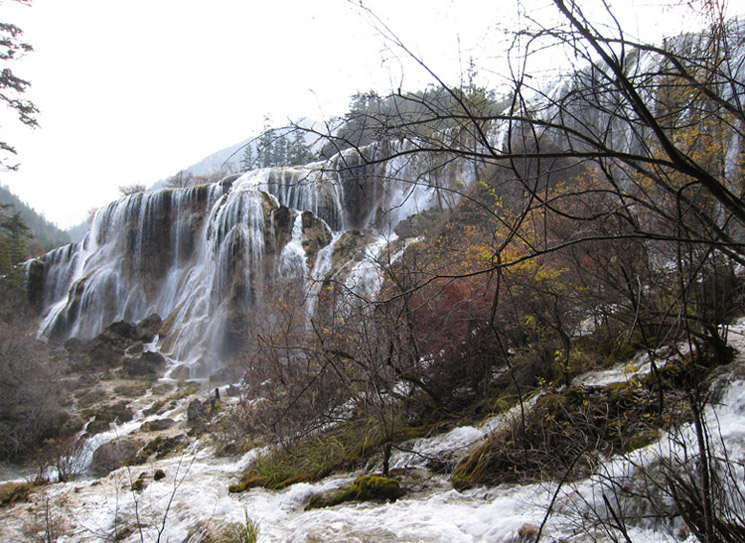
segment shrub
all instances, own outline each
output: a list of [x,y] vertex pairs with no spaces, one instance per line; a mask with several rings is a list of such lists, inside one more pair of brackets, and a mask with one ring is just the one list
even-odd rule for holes
[[59,384],[63,367],[49,356],[46,345],[36,339],[20,321],[9,324],[0,322],[0,459],[14,458],[37,448],[45,439],[54,438],[64,426],[65,413],[62,408],[63,392]]
[[33,489],[33,485],[30,483],[16,483],[13,482],[0,485],[0,505],[3,506],[27,500]]
[[237,523],[226,528],[218,539],[218,543],[257,543],[259,532],[259,524],[251,519],[248,515],[247,511],[244,510],[244,515],[245,519],[243,523]]
[[659,397],[651,378],[590,388],[571,386],[559,392],[550,391],[541,396],[526,417],[524,424],[516,418],[510,427],[491,435],[488,440],[468,455],[457,467],[453,475],[453,484],[458,490],[480,484],[534,481],[546,476],[573,479],[585,476],[592,470],[599,455],[625,453],[647,445],[657,438],[659,428],[669,428],[673,421],[679,421],[685,411],[685,396],[679,391],[669,390],[663,405],[659,405]]

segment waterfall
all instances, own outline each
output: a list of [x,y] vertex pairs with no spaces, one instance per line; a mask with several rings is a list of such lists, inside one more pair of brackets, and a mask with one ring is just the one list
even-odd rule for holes
[[[137,322],[155,313],[164,320],[157,347],[173,364],[185,364],[195,376],[205,376],[220,368],[250,331],[245,327],[262,304],[264,293],[280,282],[292,282],[305,288],[305,309],[313,315],[322,283],[331,279],[368,298],[374,297],[383,280],[375,261],[384,251],[399,221],[429,208],[452,206],[457,199],[451,189],[471,182],[474,174],[465,162],[446,165],[435,177],[431,160],[406,158],[402,144],[374,144],[359,151],[350,149],[328,160],[300,166],[258,169],[217,183],[187,188],[171,188],[128,195],[96,212],[88,236],[80,243],[56,249],[40,258],[43,286],[40,336],[54,342],[74,337],[90,340],[115,321]],[[388,153],[390,160],[367,164],[359,152],[376,159]]]

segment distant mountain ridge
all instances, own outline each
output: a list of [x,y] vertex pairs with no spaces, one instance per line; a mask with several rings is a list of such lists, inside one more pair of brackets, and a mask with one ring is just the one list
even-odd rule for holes
[[243,152],[242,148],[256,138],[248,138],[238,143],[215,152],[205,157],[199,161],[184,170],[196,176],[210,175],[210,174],[224,170],[229,173],[240,171]]

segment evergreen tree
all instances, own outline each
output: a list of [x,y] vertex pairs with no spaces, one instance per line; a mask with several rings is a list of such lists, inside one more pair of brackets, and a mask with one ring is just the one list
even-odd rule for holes
[[279,166],[288,164],[288,156],[287,152],[288,144],[285,134],[281,133],[274,138],[272,164],[274,166]]
[[290,165],[299,165],[308,163],[311,159],[311,152],[309,147],[305,143],[301,132],[295,130],[293,139],[289,146],[288,159]]
[[11,205],[13,210],[19,213],[22,220],[29,230],[29,237],[27,241],[26,254],[24,259],[32,256],[36,256],[71,242],[70,236],[58,228],[12,193],[7,187],[0,185],[0,205]]
[[273,166],[273,137],[274,130],[271,126],[271,120],[269,116],[264,117],[264,125],[262,133],[259,138],[257,152],[258,155],[257,160],[258,166],[264,168]]
[[0,320],[8,322],[23,311],[25,301],[24,274],[21,264],[26,259],[26,241],[29,231],[18,212],[14,212],[11,205],[0,205]]
[[241,168],[247,170],[262,168],[300,165],[309,163],[313,158],[313,153],[310,146],[306,144],[303,136],[304,132],[302,128],[296,128],[285,127],[279,128],[271,126],[271,118],[266,115],[262,132],[259,136],[245,145],[241,160]]
[[[5,65],[17,59],[25,53],[33,50],[32,46],[22,41],[23,30],[12,24],[0,22],[0,102],[16,113],[20,122],[31,127],[37,127],[36,115],[38,111],[32,102],[21,97],[31,84],[27,81],[17,76]],[[5,141],[0,140],[0,169],[11,170],[17,169],[18,165],[7,163],[7,155],[16,155],[16,150],[12,145]],[[16,0],[23,3],[29,3],[31,0]]]
[[245,147],[243,153],[241,161],[241,168],[246,171],[254,169],[256,165],[253,148],[251,144],[253,142],[249,142]]

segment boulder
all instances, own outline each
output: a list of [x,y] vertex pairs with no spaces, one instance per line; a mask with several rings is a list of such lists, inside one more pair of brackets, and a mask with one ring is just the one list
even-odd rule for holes
[[[137,355],[142,349],[144,342],[150,342],[158,333],[162,325],[162,321],[158,315],[153,314],[135,325],[125,321],[118,321],[110,325],[96,337],[90,340],[84,341],[74,338],[67,341],[65,347],[69,354],[73,363],[80,367],[86,367],[94,369],[111,368],[121,365],[123,357]],[[153,359],[147,359],[146,362],[152,364]]]
[[155,336],[158,335],[163,324],[163,321],[158,314],[152,314],[140,322],[136,326],[136,331],[138,339],[144,342],[151,342]]
[[198,425],[205,421],[207,417],[207,410],[206,405],[199,400],[194,398],[189,404],[187,410],[187,421],[189,425],[194,426]]
[[125,436],[106,443],[98,447],[93,454],[91,464],[91,471],[96,475],[102,477],[107,475],[112,471],[128,463],[128,461],[135,458],[137,453],[144,444],[141,440]]
[[137,358],[127,358],[123,360],[122,367],[130,376],[137,377],[144,377],[148,378],[155,377],[163,370],[166,364],[166,360],[164,356],[157,352],[151,351],[147,351]]
[[143,431],[148,432],[164,431],[170,428],[175,424],[175,420],[168,418],[163,419],[159,419],[147,422],[143,424],[140,429]]
[[137,327],[129,322],[123,321],[118,321],[113,323],[101,334],[110,338],[116,343],[121,344],[121,339],[126,340],[137,340],[138,338]]
[[190,367],[184,364],[179,364],[170,372],[169,377],[173,379],[183,381],[187,380],[191,378],[191,372]]

